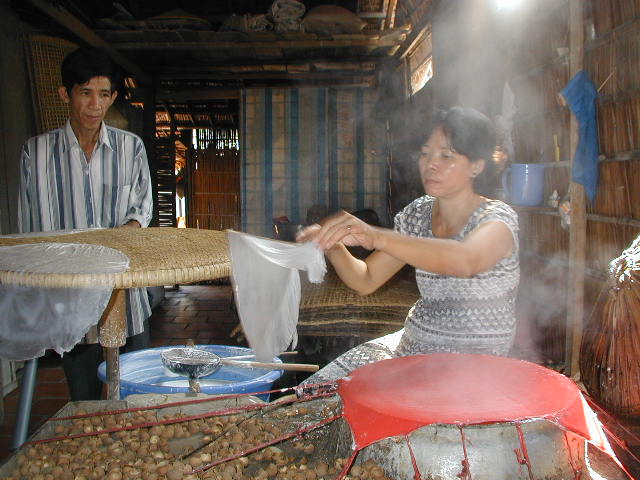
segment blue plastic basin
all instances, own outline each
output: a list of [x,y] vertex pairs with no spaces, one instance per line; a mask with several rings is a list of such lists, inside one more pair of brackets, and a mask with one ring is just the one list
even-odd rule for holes
[[[120,399],[132,394],[160,393],[164,394],[189,392],[188,381],[186,377],[173,375],[165,370],[160,355],[163,350],[185,346],[166,346],[135,351],[120,355]],[[270,370],[255,368],[246,368],[224,365],[220,369],[208,376],[199,378],[202,393],[211,394],[226,394],[263,392],[271,389],[273,382],[283,374],[283,370]],[[223,357],[228,357],[254,354],[251,349],[240,347],[217,345],[196,345],[197,348],[209,351]],[[106,362],[102,362],[98,368],[98,377],[106,383]],[[258,395],[265,401],[269,400],[269,394]],[[280,362],[280,358],[275,358],[274,362]]]

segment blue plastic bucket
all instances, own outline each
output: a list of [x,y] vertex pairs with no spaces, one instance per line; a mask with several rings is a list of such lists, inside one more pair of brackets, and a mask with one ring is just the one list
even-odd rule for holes
[[[188,381],[186,377],[176,376],[166,371],[161,360],[161,352],[177,346],[165,346],[131,352],[120,355],[120,399],[132,394],[161,393],[189,393]],[[263,392],[271,389],[273,382],[283,374],[283,370],[269,370],[257,368],[245,368],[226,365],[222,365],[220,369],[208,376],[199,379],[202,394],[226,394]],[[250,348],[216,345],[196,345],[197,348],[212,352],[222,357],[228,357],[254,354]],[[102,362],[98,368],[98,377],[106,384],[106,362]],[[259,395],[265,401],[269,401],[269,394]],[[280,358],[275,358],[274,362],[279,362]]]

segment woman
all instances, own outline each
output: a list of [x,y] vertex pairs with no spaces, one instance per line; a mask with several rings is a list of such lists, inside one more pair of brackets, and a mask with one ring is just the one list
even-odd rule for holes
[[[519,276],[517,215],[506,203],[481,196],[481,187],[490,184],[494,174],[492,155],[495,145],[495,136],[489,119],[474,109],[455,107],[435,118],[429,139],[422,145],[419,155],[419,171],[426,195],[415,200],[395,216],[395,230],[372,227],[344,211],[302,231],[297,241],[314,241],[323,249],[341,279],[351,288],[362,294],[372,293],[407,264],[414,266],[421,297],[409,312],[402,330],[353,348],[307,379],[305,383],[331,381],[345,376],[359,366],[387,358],[423,353],[450,352],[507,355],[512,344],[515,331],[514,305]],[[345,246],[360,245],[374,252],[364,260],[354,258]]]

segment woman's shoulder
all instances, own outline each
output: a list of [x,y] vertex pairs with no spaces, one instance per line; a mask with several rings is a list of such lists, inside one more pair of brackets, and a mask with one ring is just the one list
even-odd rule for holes
[[432,208],[436,198],[428,195],[424,195],[414,200],[405,207],[401,212],[423,212]]
[[516,228],[517,230],[518,222],[518,215],[512,207],[504,202],[499,200],[490,199],[479,207],[477,213],[477,218],[479,223],[481,222],[493,220],[500,220],[507,224]]
[[406,234],[418,234],[422,229],[423,224],[430,217],[429,213],[434,205],[435,198],[428,195],[424,195],[416,199],[409,204],[396,214],[394,221],[395,228],[396,230]]

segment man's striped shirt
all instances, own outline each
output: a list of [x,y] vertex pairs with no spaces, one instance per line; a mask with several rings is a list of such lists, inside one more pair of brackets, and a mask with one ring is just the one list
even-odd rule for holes
[[[137,220],[143,228],[149,225],[152,215],[152,189],[146,152],[142,140],[135,134],[102,124],[99,136],[91,158],[88,162],[68,120],[65,126],[32,138],[24,144],[21,155],[21,168],[18,225],[21,233],[31,232],[93,228],[112,228],[121,226],[131,220]],[[128,291],[127,314],[128,335],[142,333],[144,320],[151,314],[146,289],[132,289]]]

